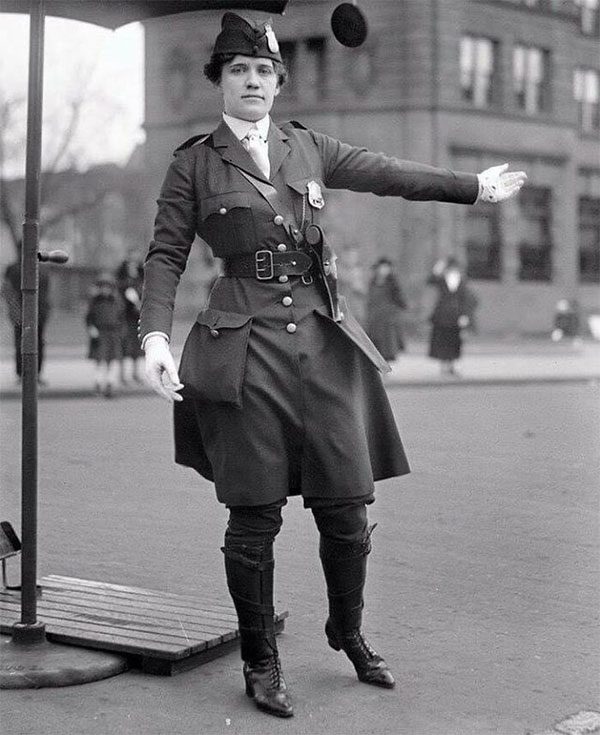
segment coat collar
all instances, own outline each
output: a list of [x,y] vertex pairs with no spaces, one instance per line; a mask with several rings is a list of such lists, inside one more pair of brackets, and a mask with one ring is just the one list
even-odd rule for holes
[[[245,149],[226,123],[223,120],[212,134],[213,146],[224,160],[228,162],[265,182],[270,183],[264,176],[250,155]],[[291,149],[287,141],[289,137],[271,121],[268,137],[271,179],[276,175],[283,161],[289,154]]]

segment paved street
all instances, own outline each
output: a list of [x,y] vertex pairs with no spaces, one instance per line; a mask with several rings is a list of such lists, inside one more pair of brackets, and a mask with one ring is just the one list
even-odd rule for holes
[[[3,692],[3,730],[12,735],[108,735],[324,733],[428,735],[538,735],[555,732],[552,725],[581,710],[599,710],[598,467],[599,394],[597,382],[542,384],[390,388],[390,395],[414,471],[408,478],[382,482],[370,518],[378,523],[370,563],[365,630],[397,675],[398,687],[390,692],[359,684],[348,661],[328,648],[322,630],[325,614],[325,590],[318,565],[317,538],[311,519],[297,499],[290,501],[276,549],[277,608],[291,611],[280,645],[286,678],[294,694],[296,717],[284,722],[259,713],[244,695],[237,652],[167,680],[134,672],[96,683],[65,689]],[[143,396],[106,401],[89,399],[40,401],[40,574],[62,574],[182,593],[205,589],[225,595],[220,548],[225,517],[208,484],[171,463],[170,407],[156,399]],[[19,526],[19,401],[1,403],[2,517]]]

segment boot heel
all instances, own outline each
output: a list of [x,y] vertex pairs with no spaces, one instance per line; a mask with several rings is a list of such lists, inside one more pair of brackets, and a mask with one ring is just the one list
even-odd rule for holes
[[336,651],[340,651],[341,650],[341,646],[336,642],[338,641],[334,641],[330,638],[328,638],[328,643],[331,648]]
[[244,670],[245,689],[246,697],[247,695],[250,699],[254,697],[254,688],[249,680],[249,678],[245,671]]
[[328,621],[326,625],[325,630],[327,638],[328,643],[331,648],[336,651],[341,651],[341,646],[331,626]]

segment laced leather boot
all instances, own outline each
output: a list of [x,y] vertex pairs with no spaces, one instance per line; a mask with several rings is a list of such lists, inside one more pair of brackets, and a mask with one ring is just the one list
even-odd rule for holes
[[293,707],[287,689],[278,655],[275,654],[255,663],[245,662],[243,669],[247,696],[252,698],[258,708],[270,714],[285,718],[293,716]]
[[360,542],[345,543],[322,537],[320,543],[320,555],[327,584],[329,604],[329,617],[326,623],[325,630],[329,645],[336,651],[343,650],[355,668],[359,680],[366,683],[390,689],[395,686],[395,680],[385,661],[370,645],[361,631],[363,600],[363,591],[366,578],[367,557],[371,549],[370,537],[374,526],[368,530],[364,540]]
[[293,707],[282,672],[274,631],[273,580],[274,566],[272,544],[252,546],[232,542],[226,538],[225,545],[222,550],[225,556],[225,566],[228,586],[238,617],[242,658],[244,662],[243,671],[247,695],[252,698],[260,710],[279,717],[292,717]]
[[329,645],[336,651],[343,650],[354,666],[359,680],[366,683],[390,689],[395,687],[395,681],[385,661],[371,646],[359,628],[339,634],[334,629],[331,620],[327,620],[325,629]]

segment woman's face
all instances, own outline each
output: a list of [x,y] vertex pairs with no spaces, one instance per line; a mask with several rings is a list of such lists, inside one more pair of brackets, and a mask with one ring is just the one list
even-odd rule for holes
[[223,95],[224,111],[228,115],[255,123],[270,112],[275,98],[280,92],[277,75],[271,59],[250,57],[241,55],[237,55],[223,66],[221,76],[220,87]]

